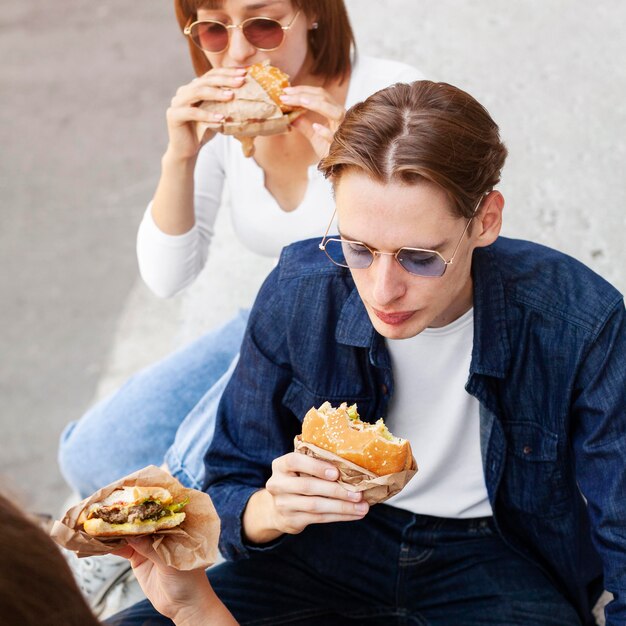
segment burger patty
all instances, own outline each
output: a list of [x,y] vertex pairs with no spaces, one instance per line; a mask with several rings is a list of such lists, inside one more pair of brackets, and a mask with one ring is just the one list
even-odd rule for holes
[[153,519],[157,519],[171,513],[158,502],[149,500],[139,505],[131,506],[130,507],[117,505],[103,507],[93,512],[92,517],[96,517],[101,519],[106,522],[114,524],[131,523],[140,520]]

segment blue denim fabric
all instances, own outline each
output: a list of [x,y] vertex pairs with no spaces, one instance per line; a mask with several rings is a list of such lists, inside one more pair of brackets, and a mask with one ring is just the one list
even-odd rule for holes
[[109,483],[150,464],[159,466],[165,461],[173,474],[187,487],[202,488],[204,481],[204,456],[212,439],[217,405],[235,364],[249,312],[241,311],[237,316],[221,327],[208,333],[172,355],[135,375],[120,389],[96,405],[79,420],[69,424],[62,433],[59,451],[59,464],[66,480],[83,498]]
[[[338,626],[346,624],[376,626],[579,626],[581,622],[574,609],[539,567],[511,550],[499,536],[491,518],[468,520],[449,520],[418,515],[383,505],[372,508],[366,518],[358,522],[310,526],[300,536],[288,538],[274,549],[257,554],[254,558],[225,563],[209,570],[207,574],[217,594],[231,611],[238,622],[246,626],[296,625],[301,626]],[[158,614],[146,600],[106,622],[111,626],[150,626],[173,624]]]
[[[591,604],[603,584],[616,598],[606,609],[608,626],[626,625],[626,318],[622,296],[604,280],[570,257],[533,243],[501,238],[490,247],[476,250],[473,258],[474,300],[474,345],[466,389],[481,402],[482,452],[486,483],[496,526],[507,546],[542,569],[577,610],[583,624],[589,621]],[[325,401],[358,403],[360,413],[370,422],[385,414],[394,387],[389,357],[382,339],[373,329],[348,271],[330,264],[318,247],[318,239],[289,246],[257,297],[242,346],[241,358],[219,406],[215,436],[206,460],[209,490],[222,521],[221,550],[230,560],[257,555],[260,551],[242,541],[241,516],[250,495],[264,486],[271,473],[271,461],[293,449],[293,440],[308,409]],[[371,554],[371,568],[382,567],[382,560]],[[351,575],[358,578],[363,572],[355,567]],[[279,541],[264,549],[278,549]]]

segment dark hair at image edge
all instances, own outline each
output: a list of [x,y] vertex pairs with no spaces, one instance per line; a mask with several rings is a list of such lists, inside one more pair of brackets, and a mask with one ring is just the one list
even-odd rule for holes
[[0,515],[3,521],[3,528],[0,534],[0,612],[3,624],[25,626],[97,626],[99,622],[89,609],[59,548],[45,532],[30,520],[4,495],[0,494]]
[[[312,70],[313,75],[322,76],[328,79],[346,79],[350,70],[352,52],[356,50],[355,42],[347,11],[343,0],[291,0],[294,10],[301,10],[307,18],[315,19],[318,23],[318,28],[308,32],[308,43],[314,60]],[[217,9],[222,7],[224,0],[174,0],[175,13],[182,32],[190,19],[195,21],[198,8]],[[188,43],[191,59],[195,72],[199,76],[210,70],[211,66],[203,52],[188,39]]]
[[327,157],[320,162],[319,170],[336,184],[347,170],[360,170],[382,184],[395,181],[413,185],[421,180],[428,180],[442,187],[453,202],[455,214],[469,218],[481,196],[492,190],[499,180],[508,151],[500,139],[499,129],[485,108],[467,93],[449,84],[426,81],[417,81],[410,84],[399,83],[378,92],[350,109],[335,135]]

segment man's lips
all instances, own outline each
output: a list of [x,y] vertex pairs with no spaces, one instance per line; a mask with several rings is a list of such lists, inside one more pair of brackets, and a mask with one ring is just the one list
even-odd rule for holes
[[415,314],[416,311],[394,312],[385,312],[373,309],[374,313],[380,320],[389,325],[398,325],[403,323]]

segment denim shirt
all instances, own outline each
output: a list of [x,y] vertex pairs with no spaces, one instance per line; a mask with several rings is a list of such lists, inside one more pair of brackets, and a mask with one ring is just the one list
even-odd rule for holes
[[[617,598],[606,608],[612,624],[626,624],[626,317],[621,293],[573,258],[531,242],[499,238],[491,247],[475,249],[472,266],[474,293],[474,342],[466,390],[480,401],[482,458],[487,489],[497,527],[508,545],[541,566],[583,615],[588,615],[590,598],[604,585]],[[252,547],[242,540],[241,516],[250,496],[267,483],[273,459],[291,451],[306,411],[327,401],[357,403],[363,420],[372,421],[385,416],[394,385],[389,355],[382,337],[374,330],[347,269],[334,266],[319,249],[317,239],[294,244],[284,249],[279,264],[265,282],[254,304],[242,346],[240,361],[220,403],[214,440],[206,459],[209,491],[222,521],[221,550],[227,558],[236,559],[273,546]]]

